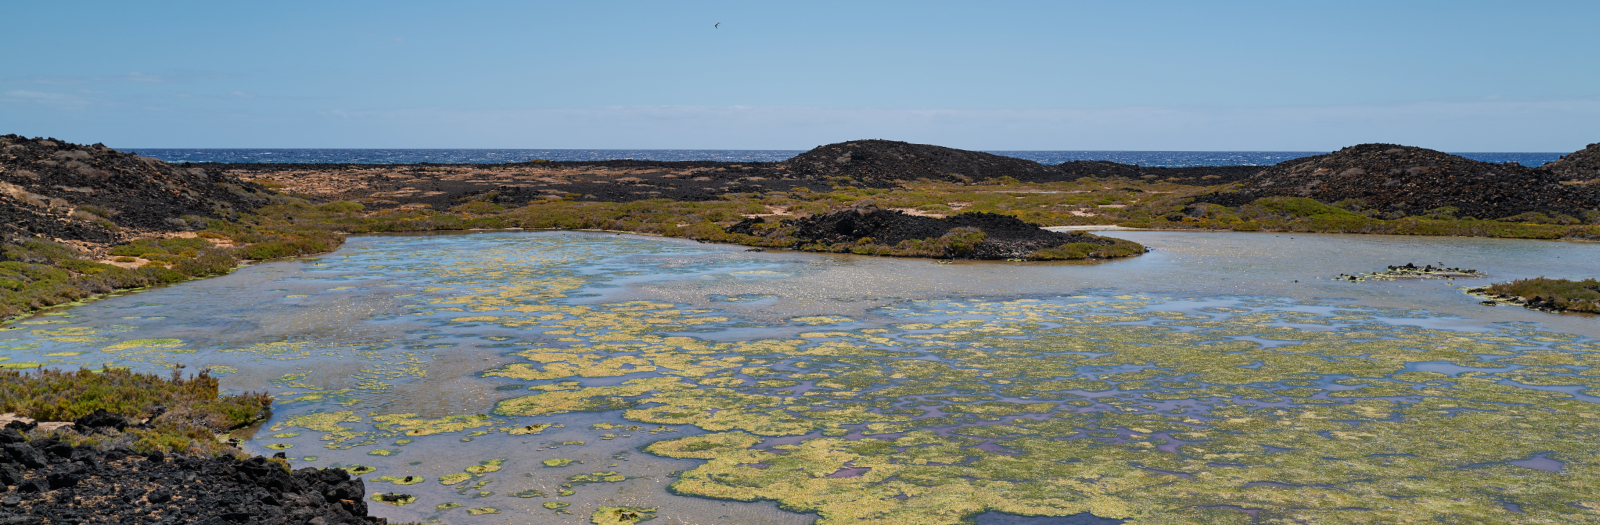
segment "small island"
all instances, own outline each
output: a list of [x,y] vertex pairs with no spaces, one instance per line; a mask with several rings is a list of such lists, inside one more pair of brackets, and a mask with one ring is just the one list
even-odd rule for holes
[[1522,279],[1469,290],[1469,293],[1486,297],[1486,303],[1490,304],[1501,301],[1522,305],[1530,309],[1555,312],[1576,312],[1600,314],[1600,282],[1593,278],[1577,281],[1565,279],[1538,278]]

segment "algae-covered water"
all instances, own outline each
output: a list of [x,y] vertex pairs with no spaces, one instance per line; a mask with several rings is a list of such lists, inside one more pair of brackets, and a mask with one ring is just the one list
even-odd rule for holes
[[[1460,288],[1522,277],[1588,277],[1600,272],[1599,245],[1527,241],[1320,235],[1118,232],[1155,250],[1139,258],[1095,264],[957,263],[775,252],[608,234],[551,232],[356,237],[328,256],[247,267],[228,276],[117,297],[30,319],[0,334],[0,366],[211,368],[231,391],[266,390],[276,398],[275,415],[244,444],[254,454],[286,453],[296,466],[343,467],[364,475],[370,491],[407,494],[395,505],[371,501],[375,514],[393,519],[455,523],[780,523],[1049,523],[1038,516],[1104,517],[1136,523],[1600,522],[1600,371],[1600,325],[1595,318],[1484,306]],[[1411,262],[1478,268],[1487,279],[1343,282],[1331,277]]]

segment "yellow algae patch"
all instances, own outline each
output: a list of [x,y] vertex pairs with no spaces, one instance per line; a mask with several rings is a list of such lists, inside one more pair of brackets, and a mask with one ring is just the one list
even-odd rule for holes
[[495,422],[487,415],[456,415],[433,419],[418,418],[416,414],[392,414],[371,417],[377,427],[385,432],[410,436],[421,436],[462,431],[463,430],[492,426]]
[[351,411],[340,411],[338,412],[327,412],[290,416],[284,421],[274,425],[271,430],[276,431],[292,427],[305,428],[309,430],[325,432],[339,432],[351,430],[340,424],[350,422],[359,422],[363,420]]
[[658,455],[675,458],[712,459],[723,454],[736,454],[745,453],[747,449],[762,442],[763,438],[743,432],[723,432],[659,441],[645,447],[645,451]]
[[604,471],[602,472],[597,472],[573,475],[567,478],[567,482],[563,484],[563,488],[595,483],[612,483],[625,481],[629,478],[615,471]]
[[501,470],[505,459],[490,459],[482,462],[478,465],[467,467],[465,471],[474,475],[480,475]]
[[593,354],[578,354],[542,351],[526,351],[517,354],[534,361],[544,363],[542,371],[530,365],[518,363],[484,373],[484,377],[505,377],[526,380],[543,380],[573,377],[607,377],[654,371],[658,368],[653,366],[649,360],[633,356],[619,356],[607,358]]
[[401,506],[415,502],[417,498],[411,495],[388,493],[377,493],[370,497],[371,500],[395,506]]
[[650,521],[656,517],[657,507],[617,507],[601,506],[591,514],[590,519],[591,524],[598,525],[634,525],[644,521]]
[[560,428],[565,426],[560,424],[543,423],[541,424],[532,424],[519,427],[506,427],[500,429],[511,435],[533,435],[540,434],[545,430],[552,428]]
[[138,339],[125,341],[104,347],[101,351],[110,352],[117,352],[135,349],[169,349],[182,347],[186,344],[179,339],[162,338],[164,339]]
[[347,444],[351,441],[364,437],[370,438],[370,432],[358,432],[342,424],[363,421],[351,411],[340,411],[338,412],[323,412],[292,416],[283,421],[273,425],[270,429],[275,432],[291,428],[299,428],[328,433],[320,438],[324,441],[329,441],[328,448],[338,448],[341,444],[347,448],[361,443]]
[[561,458],[556,459],[549,459],[542,462],[543,466],[549,468],[558,468],[567,466],[574,462],[574,460]]
[[619,386],[588,387],[572,391],[555,391],[504,400],[497,404],[494,413],[517,416],[535,416],[580,411],[601,411],[628,408],[636,402],[627,398],[640,396],[653,391],[673,391],[693,388],[690,384],[683,383],[677,378],[651,378],[631,380]]
[[310,343],[304,342],[266,342],[264,343],[258,343],[244,348],[224,350],[226,352],[246,352],[277,356],[290,353],[301,354],[302,357],[309,356]]

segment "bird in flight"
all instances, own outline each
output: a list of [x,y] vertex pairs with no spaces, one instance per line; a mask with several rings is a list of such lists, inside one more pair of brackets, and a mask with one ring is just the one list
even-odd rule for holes
[[714,29],[719,28],[720,24],[720,22],[714,24]]

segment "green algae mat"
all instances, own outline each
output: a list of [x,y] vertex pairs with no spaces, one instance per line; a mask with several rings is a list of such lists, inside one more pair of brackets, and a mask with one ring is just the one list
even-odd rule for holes
[[333,256],[115,299],[0,334],[0,353],[16,361],[157,368],[176,361],[225,371],[231,388],[267,388],[278,399],[277,416],[247,443],[258,452],[285,450],[297,466],[343,467],[368,479],[378,515],[417,521],[596,523],[667,522],[957,524],[989,512],[1042,517],[1086,514],[1138,523],[1600,522],[1600,342],[1527,323],[1472,323],[1434,312],[1281,297],[1069,292],[995,297],[882,297],[879,306],[852,312],[754,319],[737,311],[652,299],[637,290],[665,282],[773,282],[772,295],[709,287],[712,304],[733,297],[781,303],[787,282],[804,294],[815,255],[749,256],[690,244],[595,235],[494,235],[490,236],[361,238]]

